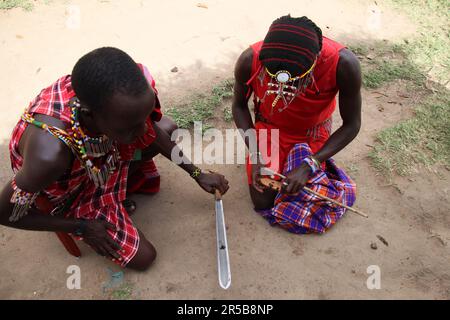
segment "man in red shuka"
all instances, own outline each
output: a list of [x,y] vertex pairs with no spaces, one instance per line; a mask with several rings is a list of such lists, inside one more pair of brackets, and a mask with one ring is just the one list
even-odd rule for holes
[[[247,170],[250,193],[255,209],[268,219],[271,224],[277,224],[295,233],[323,232],[337,221],[345,210],[329,206],[322,200],[314,198],[303,190],[305,185],[348,205],[352,205],[355,199],[355,184],[344,172],[335,165],[331,157],[340,151],[354,139],[359,131],[361,123],[361,74],[358,60],[353,53],[344,46],[323,36],[320,28],[306,17],[294,18],[288,15],[275,20],[272,24],[264,40],[253,44],[240,55],[235,67],[235,81],[233,107],[233,116],[237,127],[245,131],[252,128],[256,129],[255,134],[246,137],[246,143],[250,153]],[[287,177],[282,180],[282,189],[280,193],[266,187],[260,183],[261,174],[260,169],[265,165]],[[331,117],[336,105],[336,96],[339,91],[339,108],[343,124],[331,135]],[[249,110],[248,101],[252,93],[255,113],[254,122]],[[267,142],[262,142],[260,132],[264,129],[268,130]],[[253,139],[258,140],[258,150],[252,150],[249,143]],[[272,129],[278,129],[279,140],[274,139]],[[278,154],[270,154],[270,150],[275,150]],[[273,148],[272,143],[277,145]]]
[[[14,177],[4,186],[0,196],[0,225],[19,229],[57,232],[58,236],[67,234],[83,240],[99,254],[124,267],[139,270],[147,270],[156,258],[156,249],[129,217],[135,206],[126,196],[131,193],[151,194],[159,191],[159,175],[152,157],[161,154],[171,160],[171,151],[179,148],[171,139],[171,134],[177,127],[170,118],[163,116],[154,80],[149,71],[144,65],[136,63],[128,54],[116,48],[104,47],[90,52],[80,58],[74,67],[71,75],[65,75],[46,88],[31,102],[14,129],[10,143],[10,156]],[[183,160],[179,166],[190,175],[204,191],[213,193],[218,189],[223,195],[228,189],[228,181],[220,174],[203,172],[178,150]],[[65,244],[74,242],[65,240]]]

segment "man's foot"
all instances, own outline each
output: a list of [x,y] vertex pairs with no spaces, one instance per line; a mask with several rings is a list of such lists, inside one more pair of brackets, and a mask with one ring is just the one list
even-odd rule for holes
[[130,199],[126,198],[122,203],[127,212],[130,216],[135,212],[137,205],[136,207],[136,202]]
[[265,189],[263,193],[261,193],[255,189],[252,185],[249,185],[250,194],[255,210],[264,210],[272,208],[274,205],[274,201],[276,196],[278,192],[274,190],[270,189]]

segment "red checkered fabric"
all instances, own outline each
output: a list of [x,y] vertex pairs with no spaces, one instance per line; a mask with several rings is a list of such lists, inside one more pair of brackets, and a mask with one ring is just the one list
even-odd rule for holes
[[[124,249],[124,253],[119,252],[123,259],[121,264],[125,266],[135,255],[139,246],[139,234],[122,203],[125,199],[129,166],[136,149],[142,149],[150,145],[156,137],[151,121],[159,121],[162,116],[158,100],[155,110],[147,120],[148,132],[132,145],[119,145],[121,160],[116,171],[111,174],[105,186],[97,187],[89,178],[86,171],[76,157],[71,170],[58,180],[41,192],[41,196],[46,196],[55,207],[61,207],[78,190],[82,190],[76,197],[65,216],[80,219],[96,219],[108,221],[116,226],[118,232],[108,231],[114,240]],[[70,75],[65,75],[50,86],[44,89],[40,93],[30,104],[27,110],[31,115],[42,114],[56,118],[67,124],[67,128],[71,128],[70,123],[71,112],[69,105],[69,100],[74,97],[75,93],[72,88]],[[28,124],[20,120],[14,129],[9,147],[12,168],[15,173],[19,171],[23,164],[23,159],[19,152],[19,141]],[[159,184],[159,175],[153,160],[144,162],[144,167],[153,172],[147,176],[157,179]],[[156,94],[155,82],[145,66],[138,64]],[[65,129],[70,135],[71,129]],[[159,190],[159,185],[155,190]]]

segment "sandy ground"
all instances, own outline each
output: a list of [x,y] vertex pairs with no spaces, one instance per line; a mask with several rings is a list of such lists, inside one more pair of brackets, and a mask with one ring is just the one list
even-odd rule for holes
[[[379,90],[388,96],[364,90],[363,127],[355,141],[336,157],[358,183],[358,198],[356,206],[370,215],[369,220],[349,213],[325,235],[294,235],[270,226],[252,211],[242,165],[211,166],[225,174],[232,187],[224,199],[232,273],[232,286],[227,292],[218,287],[216,266],[214,204],[211,196],[201,191],[183,171],[161,157],[157,159],[162,177],[161,193],[152,197],[137,196],[138,208],[133,220],[155,245],[160,255],[149,272],[139,273],[126,270],[113,291],[128,286],[131,292],[125,296],[141,299],[356,299],[387,299],[392,298],[450,299],[449,249],[450,233],[449,172],[422,170],[407,178],[396,177],[391,183],[371,169],[367,156],[378,131],[410,116],[415,97],[410,91],[404,99],[406,89],[401,82]],[[277,6],[273,1],[203,1],[207,8],[197,7],[198,1],[175,0],[169,1],[94,1],[54,1],[49,5],[39,3],[31,13],[18,9],[0,12],[0,174],[1,185],[11,177],[7,145],[11,131],[21,112],[38,92],[61,75],[69,73],[77,58],[94,48],[106,45],[117,46],[148,66],[156,78],[162,103],[167,107],[196,92],[207,92],[214,84],[232,76],[233,64],[241,51],[264,35],[271,21],[282,14],[307,15],[321,26],[325,35],[345,43],[377,40],[393,41],[414,35],[414,23],[383,6],[381,2],[348,0],[332,1],[294,1]],[[77,260],[67,253],[52,233],[27,232],[0,227],[0,299],[111,298],[111,292],[102,288],[112,283],[110,272],[118,272],[119,268],[97,256],[81,243],[83,257]],[[80,290],[66,289],[67,270],[68,265],[79,265],[82,277]],[[368,290],[366,268],[377,264],[381,270],[381,290]],[[387,239],[388,247],[378,240],[377,234]],[[72,14],[81,11],[80,25]],[[377,251],[370,248],[371,242],[377,243]],[[169,71],[176,66],[179,70],[176,74]],[[334,128],[340,124],[337,113]]]

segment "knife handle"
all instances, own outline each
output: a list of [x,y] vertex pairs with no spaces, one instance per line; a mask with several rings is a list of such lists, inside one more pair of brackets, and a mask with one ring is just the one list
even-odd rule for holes
[[221,200],[222,198],[222,196],[219,190],[217,189],[215,189],[215,200]]

